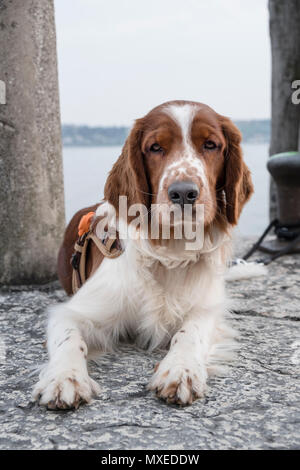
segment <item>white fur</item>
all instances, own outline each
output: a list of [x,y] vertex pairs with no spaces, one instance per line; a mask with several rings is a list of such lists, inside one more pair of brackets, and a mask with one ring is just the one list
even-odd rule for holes
[[233,281],[245,279],[249,279],[257,277],[265,276],[267,274],[267,270],[266,266],[261,263],[253,262],[247,262],[243,260],[237,259],[235,265],[231,266],[226,273],[225,278],[226,281]]
[[[171,340],[171,348],[151,379],[149,386],[165,399],[185,404],[205,393],[207,374],[221,366],[231,344],[231,331],[225,325],[225,297],[223,275],[228,240],[222,236],[216,236],[214,240],[206,238],[202,252],[198,253],[182,250],[175,240],[174,245],[156,248],[146,240],[125,240],[125,251],[119,258],[111,259],[105,258],[96,272],[70,300],[51,309],[48,327],[48,341],[49,361],[40,375],[40,380],[34,390],[35,399],[39,397],[41,404],[60,408],[77,406],[81,399],[88,402],[94,393],[98,393],[98,386],[88,377],[86,356],[96,351],[109,351],[116,347],[121,338],[134,337],[138,346],[150,349],[165,348]],[[168,385],[177,383],[176,392]]]
[[181,129],[182,133],[183,140],[186,146],[190,146],[190,131],[191,127],[196,111],[202,107],[199,105],[187,103],[182,105],[172,104],[163,109],[167,114],[175,120]]
[[163,111],[171,117],[177,124],[181,130],[182,138],[182,148],[178,151],[179,153],[174,161],[167,166],[161,178],[159,189],[161,191],[164,185],[166,179],[172,176],[172,173],[179,172],[184,175],[187,169],[194,169],[195,173],[200,177],[203,183],[204,190],[208,191],[207,179],[204,166],[197,154],[191,142],[191,126],[196,112],[202,106],[190,104],[178,105],[173,104],[165,107]]

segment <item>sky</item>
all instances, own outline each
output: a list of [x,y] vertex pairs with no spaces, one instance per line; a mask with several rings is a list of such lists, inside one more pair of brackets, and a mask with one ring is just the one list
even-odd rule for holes
[[206,103],[220,113],[235,119],[255,119],[268,118],[270,114],[271,74],[267,0],[87,0],[55,0],[55,6],[60,93],[62,123],[112,126],[130,126],[135,119],[141,117],[158,104],[173,99],[186,99]]

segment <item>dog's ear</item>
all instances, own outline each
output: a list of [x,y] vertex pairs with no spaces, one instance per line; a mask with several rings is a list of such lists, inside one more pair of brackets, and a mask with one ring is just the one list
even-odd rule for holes
[[148,208],[150,203],[148,181],[141,148],[141,144],[143,133],[143,119],[137,120],[128,137],[125,143],[120,156],[110,172],[105,185],[104,194],[105,199],[113,205],[118,213],[119,196],[127,196],[128,207],[133,204],[139,203],[143,204]]
[[224,176],[224,189],[226,201],[226,215],[228,222],[232,225],[236,225],[243,207],[250,197],[253,192],[253,187],[250,170],[248,168],[243,159],[241,144],[241,134],[237,127],[232,122],[229,118],[220,116],[222,130],[225,137],[226,145],[224,152],[225,169]]

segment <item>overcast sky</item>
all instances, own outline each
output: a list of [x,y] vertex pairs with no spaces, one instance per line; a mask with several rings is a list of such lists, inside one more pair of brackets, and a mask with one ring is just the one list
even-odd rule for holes
[[184,99],[200,101],[210,105],[218,112],[236,119],[267,118],[270,113],[270,47],[269,42],[267,0],[55,0],[61,107],[63,123],[98,125],[131,125],[134,119],[140,117],[156,105],[171,99]]

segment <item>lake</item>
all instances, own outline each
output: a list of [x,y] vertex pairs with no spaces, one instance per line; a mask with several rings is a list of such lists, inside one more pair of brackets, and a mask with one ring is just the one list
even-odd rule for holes
[[[73,214],[79,209],[97,202],[103,197],[103,190],[107,175],[115,161],[121,153],[121,147],[111,147],[64,147],[63,154],[66,219],[68,222]],[[268,154],[268,143],[257,143],[255,144],[244,144],[243,147],[245,160],[251,171],[255,188],[255,192],[250,201],[245,207],[242,213],[238,227],[239,232],[243,235],[259,235],[265,228],[268,222],[268,202],[269,178],[266,166]]]

